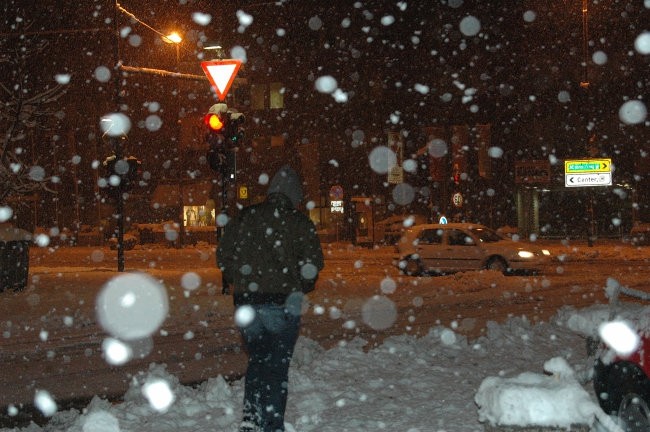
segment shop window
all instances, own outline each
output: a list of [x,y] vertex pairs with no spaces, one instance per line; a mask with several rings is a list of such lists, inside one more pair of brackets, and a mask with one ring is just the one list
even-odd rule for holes
[[279,82],[274,82],[269,84],[251,84],[250,88],[251,96],[251,106],[253,110],[276,109],[284,109],[284,93],[285,89],[283,84]]
[[184,226],[189,227],[208,226],[212,226],[214,223],[215,211],[214,209],[210,209],[205,206],[184,206]]

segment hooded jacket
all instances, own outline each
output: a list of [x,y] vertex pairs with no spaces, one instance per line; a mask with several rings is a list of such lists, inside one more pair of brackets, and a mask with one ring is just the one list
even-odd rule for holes
[[308,217],[295,208],[302,198],[302,188],[300,178],[294,170],[285,165],[273,178],[269,186],[266,201],[245,208],[227,224],[217,250],[217,263],[223,274],[224,282],[234,285],[234,305],[268,303],[282,305],[292,292],[308,292],[313,289],[319,272],[323,267],[323,257],[319,239],[314,225]]

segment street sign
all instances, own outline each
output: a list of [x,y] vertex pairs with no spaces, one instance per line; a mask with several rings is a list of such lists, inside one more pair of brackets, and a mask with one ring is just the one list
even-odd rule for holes
[[330,200],[336,201],[343,200],[344,195],[344,191],[342,186],[340,185],[333,185],[330,189],[329,194]]
[[572,160],[565,160],[565,174],[584,173],[611,173],[611,159],[594,159]]
[[391,184],[399,184],[404,182],[404,175],[403,168],[399,166],[395,165],[396,166],[392,166],[389,170],[388,177],[388,183]]
[[611,173],[577,173],[575,174],[565,174],[565,187],[603,186],[607,186],[612,185],[612,177]]
[[452,198],[452,202],[455,207],[460,208],[462,207],[464,199],[462,194],[459,192],[457,192],[453,194]]
[[607,186],[612,185],[611,159],[608,158],[604,159],[591,159],[569,160],[565,160],[565,187]]
[[214,60],[201,62],[201,66],[214,89],[220,101],[225,100],[227,94],[241,66],[241,60],[231,59],[227,59],[225,60]]

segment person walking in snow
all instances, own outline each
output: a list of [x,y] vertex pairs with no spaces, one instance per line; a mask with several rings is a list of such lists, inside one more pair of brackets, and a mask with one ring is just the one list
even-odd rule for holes
[[245,380],[243,418],[239,432],[257,431],[270,432],[284,431],[284,416],[287,400],[289,366],[298,336],[304,295],[314,289],[318,274],[324,265],[322,251],[315,227],[309,218],[296,209],[303,197],[301,179],[290,166],[285,165],[275,174],[270,183],[265,201],[245,208],[226,225],[217,250],[217,261],[225,282],[232,290],[235,309],[235,319],[243,338],[248,355],[248,363]]

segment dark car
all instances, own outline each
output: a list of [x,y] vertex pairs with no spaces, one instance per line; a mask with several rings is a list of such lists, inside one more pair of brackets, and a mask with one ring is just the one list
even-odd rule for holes
[[646,245],[650,245],[650,223],[636,223],[630,232],[630,239],[632,244],[637,246]]

